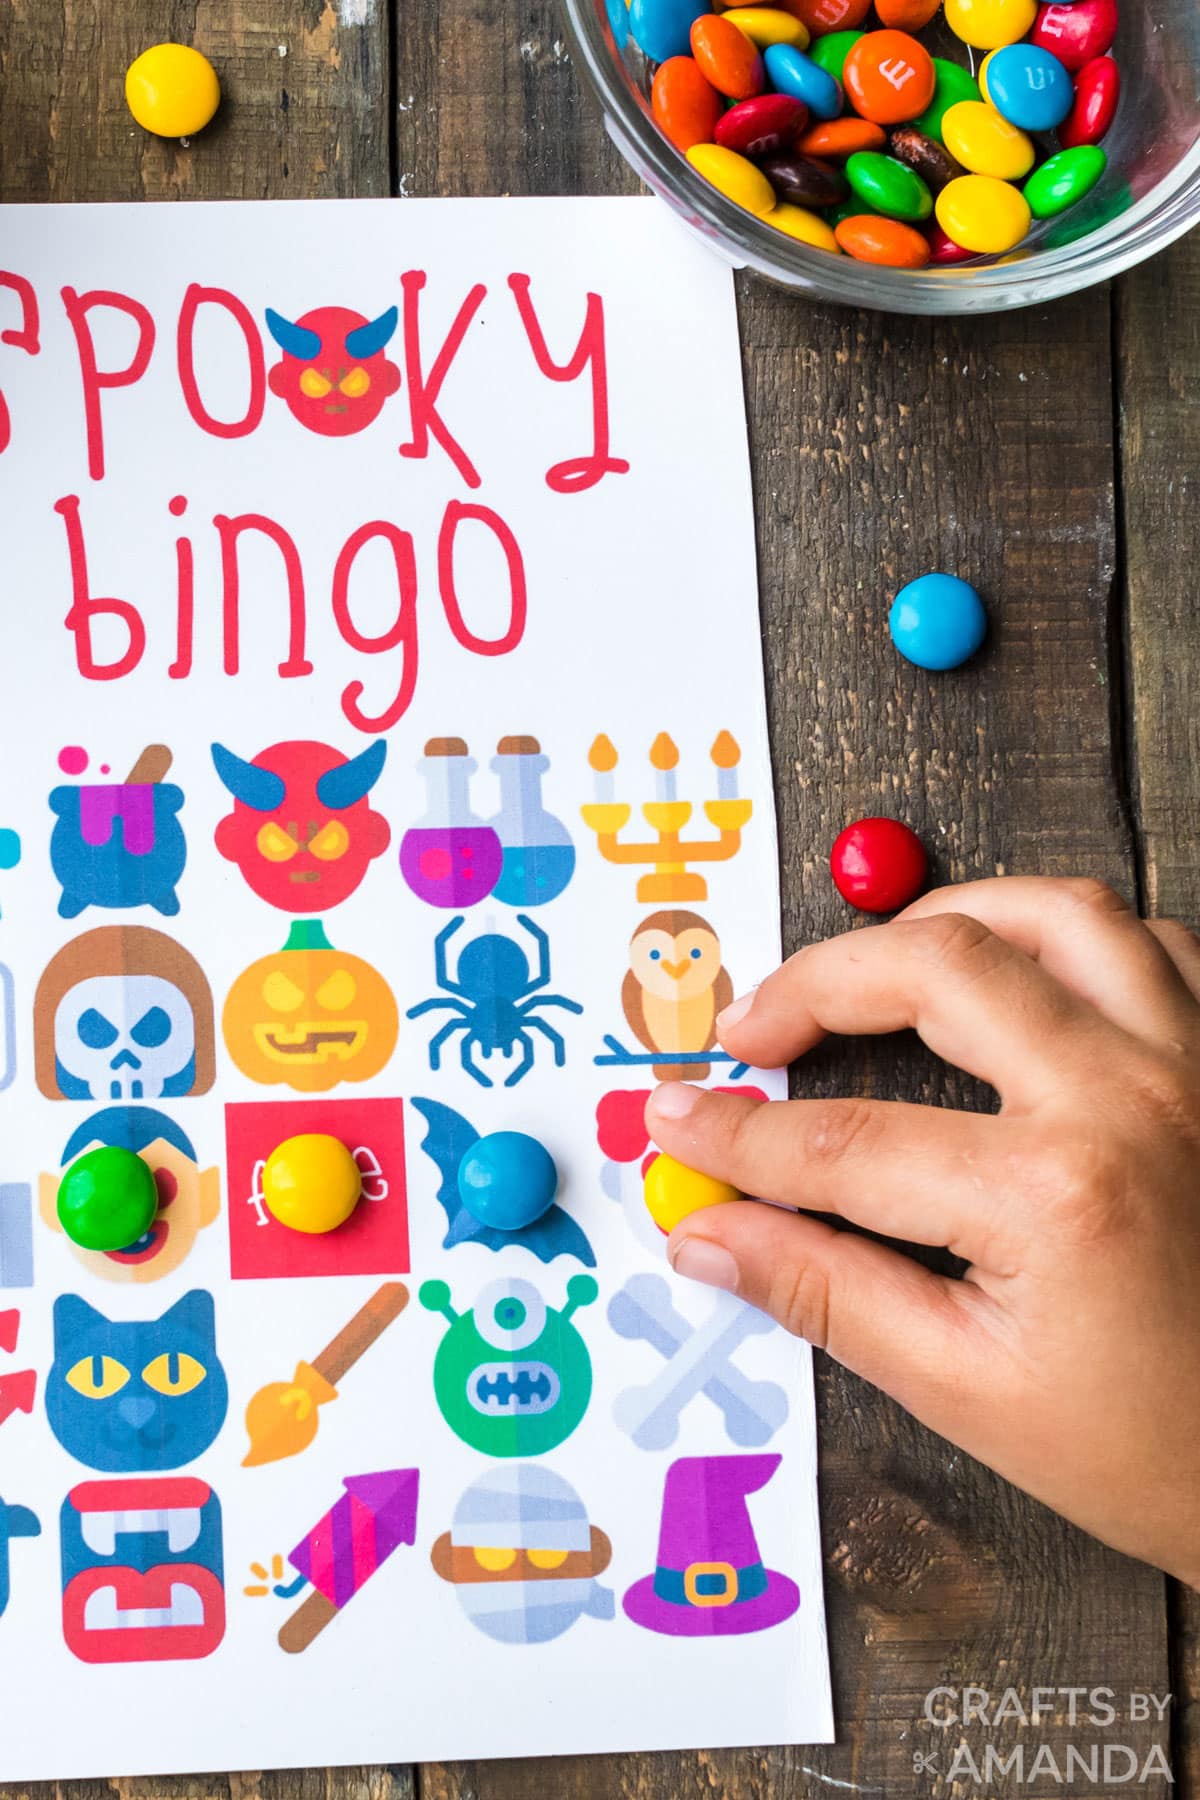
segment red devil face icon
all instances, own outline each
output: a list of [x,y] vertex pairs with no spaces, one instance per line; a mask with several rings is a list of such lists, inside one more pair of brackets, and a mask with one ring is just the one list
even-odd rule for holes
[[270,390],[285,401],[293,416],[305,427],[322,435],[341,436],[359,432],[376,419],[386,399],[400,388],[400,369],[383,355],[397,325],[397,310],[394,306],[372,321],[343,307],[323,307],[312,310],[293,323],[268,308],[265,317],[271,334],[285,355],[269,372]]
[[387,849],[391,833],[384,817],[371,809],[366,797],[381,772],[386,756],[386,743],[380,738],[351,760],[325,744],[309,741],[277,743],[247,762],[218,743],[211,747],[217,773],[235,800],[234,810],[218,823],[214,841],[221,856],[237,864],[251,889],[267,903],[292,914],[319,914],[347,899],[359,885],[371,860]]

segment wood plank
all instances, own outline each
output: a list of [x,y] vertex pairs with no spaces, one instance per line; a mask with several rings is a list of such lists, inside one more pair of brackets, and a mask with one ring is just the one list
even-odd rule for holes
[[1125,604],[1131,732],[1131,777],[1148,912],[1200,925],[1200,646],[1195,597],[1195,512],[1200,494],[1200,410],[1195,395],[1200,363],[1200,239],[1193,235],[1122,279],[1117,292],[1123,519],[1127,568]]
[[[1122,511],[1127,565],[1124,630],[1130,741],[1129,769],[1145,911],[1151,916],[1176,917],[1200,929],[1200,640],[1195,601],[1195,512],[1200,455],[1200,411],[1194,394],[1200,361],[1200,237],[1192,234],[1161,257],[1125,275],[1117,285],[1117,361]],[[1174,1715],[1174,1767],[1180,1796],[1200,1795],[1200,1596],[1177,1586],[1171,1596]]]
[[[378,12],[370,24],[343,26],[330,0],[274,0],[270,8],[255,8],[240,0],[198,0],[194,7],[163,7],[150,0],[61,0],[16,0],[0,8],[0,66],[4,79],[4,107],[0,125],[0,200],[80,201],[195,198],[278,198],[386,194],[390,188],[387,113],[389,49],[386,15]],[[221,78],[224,102],[214,122],[187,147],[150,137],[135,126],[124,105],[125,68],[141,50],[173,33],[210,56]]]

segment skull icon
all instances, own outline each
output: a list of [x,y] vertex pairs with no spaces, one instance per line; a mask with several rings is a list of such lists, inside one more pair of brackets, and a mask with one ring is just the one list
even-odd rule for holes
[[96,929],[70,942],[46,965],[34,1001],[35,1061],[38,1088],[49,1097],[134,1102],[206,1092],[214,1080],[212,1000],[208,982],[196,960],[174,940],[146,927],[112,927]]

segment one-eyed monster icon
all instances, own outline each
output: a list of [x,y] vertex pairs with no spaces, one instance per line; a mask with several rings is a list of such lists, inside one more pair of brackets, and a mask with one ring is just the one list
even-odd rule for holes
[[585,1413],[591,1395],[592,1369],[586,1344],[572,1320],[574,1313],[597,1299],[598,1284],[590,1275],[576,1274],[567,1283],[567,1301],[560,1312],[548,1307],[533,1284],[518,1278],[501,1278],[483,1287],[471,1311],[455,1312],[447,1283],[427,1280],[418,1292],[422,1306],[445,1317],[451,1324],[436,1354],[433,1373],[435,1396],[444,1419],[457,1436],[481,1453],[496,1457],[537,1456],[556,1448],[575,1430]]

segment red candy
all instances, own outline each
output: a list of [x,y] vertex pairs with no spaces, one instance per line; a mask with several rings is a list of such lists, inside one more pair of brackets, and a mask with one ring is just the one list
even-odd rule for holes
[[1029,41],[1054,54],[1071,73],[1079,72],[1086,63],[1105,54],[1113,42],[1117,30],[1118,14],[1116,0],[1072,0],[1068,3],[1057,0],[1039,6]]
[[908,827],[895,820],[877,817],[861,820],[845,828],[836,839],[829,858],[832,876],[840,895],[860,911],[879,914],[896,912],[912,902],[923,889],[928,879],[928,862],[922,843]]
[[1118,66],[1110,57],[1100,56],[1085,64],[1075,77],[1075,100],[1070,114],[1058,129],[1059,143],[1065,148],[1099,144],[1113,123],[1120,96],[1120,76]]
[[935,223],[926,227],[926,235],[929,243],[931,264],[943,266],[969,260],[976,254],[955,243],[940,226]]
[[717,122],[713,134],[715,143],[747,157],[756,158],[791,149],[807,122],[808,110],[804,104],[788,95],[771,93],[747,99],[731,107]]
[[871,0],[785,0],[785,8],[804,23],[813,38],[840,30],[858,28],[870,9]]

